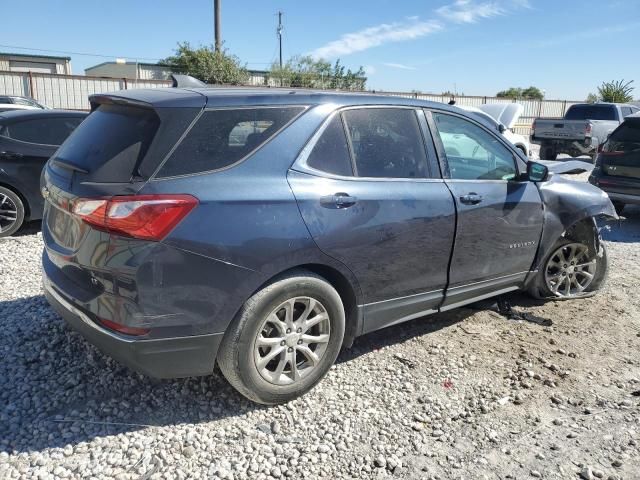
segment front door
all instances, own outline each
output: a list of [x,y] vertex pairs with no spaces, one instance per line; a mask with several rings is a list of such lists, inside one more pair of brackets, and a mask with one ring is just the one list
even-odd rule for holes
[[[452,197],[443,180],[437,177],[429,166],[418,115],[414,109],[396,108],[365,108],[348,110],[336,114],[314,138],[288,178],[309,231],[322,251],[346,265],[358,279],[365,302],[364,311],[365,332],[435,311],[442,300],[447,280],[447,269],[454,235],[455,211]],[[435,155],[431,146],[429,151],[434,160]]]
[[446,182],[454,196],[458,215],[456,236],[450,269],[450,280],[443,309],[450,308],[503,291],[513,290],[521,285],[534,260],[543,226],[543,215],[542,202],[536,185],[528,181],[519,180],[519,167],[514,153],[494,134],[481,126],[458,115],[433,112],[433,120],[437,130],[436,137],[444,151],[449,173]]

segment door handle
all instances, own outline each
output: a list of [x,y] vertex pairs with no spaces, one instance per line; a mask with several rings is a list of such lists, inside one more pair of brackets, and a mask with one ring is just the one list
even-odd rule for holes
[[471,192],[467,194],[460,196],[460,199],[461,203],[469,205],[475,205],[483,201],[483,197],[475,192]]
[[19,159],[23,157],[23,154],[15,152],[5,151],[0,151],[0,157],[3,157],[9,159]]
[[357,202],[357,198],[341,191],[332,195],[322,196],[320,200],[321,205],[330,208],[335,208],[339,209],[343,208],[347,208],[353,205]]

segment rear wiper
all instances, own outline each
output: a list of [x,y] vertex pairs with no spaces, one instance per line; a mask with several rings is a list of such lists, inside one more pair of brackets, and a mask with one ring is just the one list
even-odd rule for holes
[[51,160],[52,162],[53,163],[59,166],[64,169],[68,170],[83,173],[88,175],[89,171],[71,162],[57,158]]

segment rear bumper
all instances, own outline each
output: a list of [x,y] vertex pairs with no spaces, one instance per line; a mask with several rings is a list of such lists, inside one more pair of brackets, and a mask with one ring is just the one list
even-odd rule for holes
[[594,172],[589,178],[589,182],[602,190],[609,196],[610,200],[626,204],[640,204],[640,179],[626,178],[604,175],[602,175],[598,172]]
[[84,312],[75,306],[58,291],[43,271],[43,283],[45,296],[50,304],[66,321],[72,328],[80,333],[93,345],[119,362],[134,370],[155,378],[173,378],[204,375],[213,373],[217,351],[223,336],[223,333],[145,340],[116,334],[98,325]]
[[603,189],[609,197],[611,201],[614,201],[626,204],[640,204],[640,194],[636,195],[618,193],[614,192],[609,192]]

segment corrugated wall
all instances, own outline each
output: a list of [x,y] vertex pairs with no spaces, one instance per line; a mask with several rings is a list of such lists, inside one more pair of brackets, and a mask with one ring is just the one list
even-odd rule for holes
[[33,97],[37,101],[53,108],[81,110],[86,110],[90,108],[88,96],[94,94],[136,88],[148,88],[167,87],[171,85],[171,81],[151,80],[140,80],[136,81],[117,78],[90,77],[86,76],[11,72],[0,71],[0,93]]
[[[92,77],[88,76],[43,74],[0,71],[0,93],[26,96],[30,96],[42,103],[54,108],[89,110],[90,106],[88,100],[88,95],[126,89],[167,87],[171,85],[171,81],[157,80],[127,80],[119,78]],[[569,106],[580,102],[563,100],[518,100],[524,107],[524,112],[515,129],[516,133],[529,135],[533,119],[539,116],[561,118]],[[394,96],[413,98],[437,102],[447,103],[452,98],[448,95],[427,94],[416,92],[391,92],[377,91],[372,93]],[[477,96],[456,96],[456,105],[477,106],[488,103],[512,103],[511,99]],[[253,77],[249,83],[255,85],[258,81]]]

